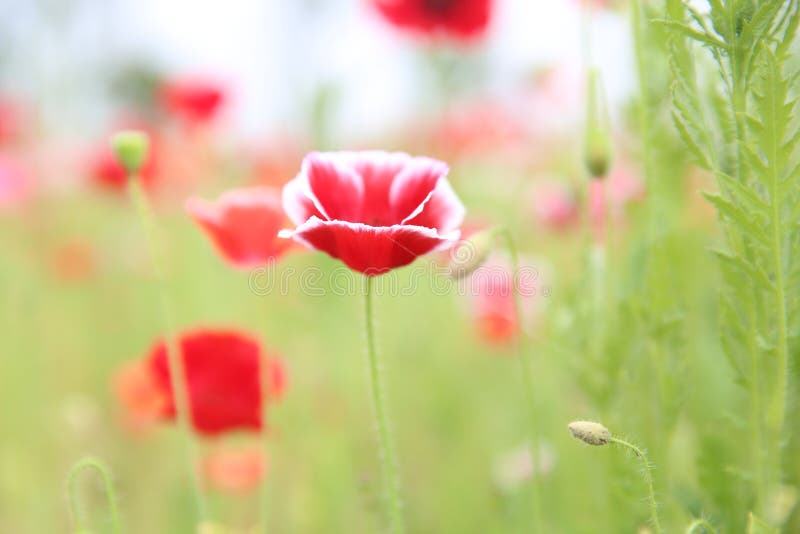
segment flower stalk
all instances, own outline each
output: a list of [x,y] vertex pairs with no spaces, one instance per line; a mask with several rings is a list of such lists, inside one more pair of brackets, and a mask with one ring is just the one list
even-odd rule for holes
[[650,512],[650,522],[656,534],[663,533],[658,513],[658,504],[656,500],[652,474],[653,466],[649,461],[645,451],[636,445],[623,439],[613,436],[607,428],[599,423],[587,421],[576,421],[569,424],[568,427],[573,436],[590,445],[599,446],[605,445],[610,443],[619,445],[627,449],[640,459],[643,467],[642,471],[645,481],[648,495],[647,499]]
[[372,398],[378,432],[379,445],[384,481],[384,498],[388,507],[391,530],[394,534],[401,534],[405,531],[404,527],[395,453],[391,439],[386,407],[385,389],[382,380],[376,347],[374,319],[372,281],[373,277],[366,275],[365,280],[365,329],[367,341],[367,352]]
[[95,470],[100,476],[108,503],[112,533],[121,534],[121,524],[117,502],[118,501],[109,468],[99,459],[92,457],[86,457],[75,463],[71,469],[67,481],[67,490],[72,519],[76,533],[88,532],[86,522],[84,521],[78,496],[77,483],[80,474],[87,469]]
[[545,532],[542,528],[542,520],[539,473],[540,454],[539,439],[539,425],[535,394],[532,379],[533,364],[527,347],[526,336],[524,328],[524,318],[519,285],[519,261],[518,252],[512,235],[509,229],[504,227],[497,230],[497,235],[503,238],[510,257],[512,272],[514,307],[518,331],[517,350],[517,356],[520,363],[522,376],[524,401],[528,411],[528,430],[531,448],[532,466],[531,482],[530,486],[533,532]]
[[168,291],[162,240],[161,242],[157,221],[138,173],[146,158],[149,147],[149,140],[143,132],[128,131],[119,133],[112,137],[111,143],[118,160],[127,171],[129,196],[139,219],[146,237],[153,267],[159,288],[161,314],[165,332],[165,342],[170,380],[173,393],[176,413],[176,423],[180,431],[187,453],[186,458],[198,516],[202,520],[206,519],[206,508],[196,467],[197,452],[192,433],[190,405],[185,371],[179,345],[176,339],[171,300]]

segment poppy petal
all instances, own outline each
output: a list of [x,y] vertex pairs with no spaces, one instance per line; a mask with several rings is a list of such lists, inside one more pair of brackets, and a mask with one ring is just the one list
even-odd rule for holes
[[467,211],[453,190],[446,178],[442,178],[437,183],[435,188],[423,202],[419,209],[410,215],[407,219],[403,220],[402,224],[414,225],[433,228],[443,233],[447,233],[457,229],[461,224]]
[[372,276],[383,274],[391,270],[411,263],[419,256],[450,245],[459,235],[458,231],[445,236],[439,235],[434,229],[407,225],[397,225],[386,227],[375,227],[364,224],[341,221],[325,221],[312,217],[309,221],[299,226],[293,235],[296,240],[311,248],[325,252],[331,256],[340,259],[349,267],[359,272]]
[[313,153],[306,157],[303,163],[303,172],[310,188],[322,209],[329,219],[352,221],[357,221],[360,215],[364,194],[364,185],[360,176],[350,166],[338,164],[335,155],[320,153]]

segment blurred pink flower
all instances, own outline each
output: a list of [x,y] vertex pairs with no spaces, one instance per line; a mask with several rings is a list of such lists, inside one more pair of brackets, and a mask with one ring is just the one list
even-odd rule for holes
[[462,40],[469,40],[477,38],[485,34],[489,24],[494,4],[493,0],[370,0],[380,13],[390,22],[399,28],[423,35],[435,36],[442,34]]
[[0,146],[14,140],[19,135],[21,128],[21,111],[19,105],[11,99],[0,97]]
[[[499,256],[492,256],[466,280],[468,290],[472,298],[472,311],[478,332],[482,339],[492,344],[505,345],[517,338],[521,327],[517,319],[514,294],[514,278],[508,260]],[[535,300],[543,296],[541,274],[528,260],[521,263],[517,279],[523,310],[527,324],[530,324],[531,313],[535,311]],[[527,328],[526,324],[521,328]]]
[[451,108],[433,125],[431,142],[438,154],[447,159],[492,155],[503,157],[517,153],[528,145],[528,128],[523,118],[514,110],[498,101],[461,102]]
[[224,493],[235,494],[245,494],[257,489],[266,472],[265,458],[262,452],[257,446],[247,448],[218,448],[209,452],[204,456],[200,468],[202,479],[208,487]]
[[30,196],[32,192],[32,178],[29,169],[19,161],[7,155],[0,154],[0,211],[11,211],[21,206]]
[[548,229],[560,231],[575,226],[579,221],[579,214],[577,196],[574,190],[562,183],[556,182],[545,182],[537,185],[534,189],[534,214],[539,223]]

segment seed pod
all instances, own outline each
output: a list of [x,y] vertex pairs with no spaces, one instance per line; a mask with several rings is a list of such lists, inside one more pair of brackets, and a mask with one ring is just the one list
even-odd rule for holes
[[588,444],[597,446],[607,444],[611,435],[608,429],[601,424],[596,422],[584,421],[574,421],[567,426],[573,436],[583,441]]
[[595,69],[591,69],[588,74],[587,85],[587,100],[585,134],[584,159],[590,176],[597,179],[605,177],[611,165],[612,153],[608,113],[605,94],[599,72]]
[[133,130],[128,130],[116,133],[111,138],[110,143],[117,160],[125,169],[131,175],[137,173],[145,162],[147,158],[150,143],[149,137],[145,132]]

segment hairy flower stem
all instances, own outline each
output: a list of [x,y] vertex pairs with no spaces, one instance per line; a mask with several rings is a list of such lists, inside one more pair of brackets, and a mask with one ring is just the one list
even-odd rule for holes
[[68,500],[76,533],[88,532],[86,523],[83,521],[77,488],[77,483],[79,475],[86,469],[93,469],[98,472],[102,480],[104,489],[108,503],[112,530],[113,534],[119,534],[121,531],[121,523],[117,503],[117,498],[109,468],[99,459],[91,457],[86,457],[75,463],[71,469],[67,481],[67,486]]
[[650,518],[652,526],[655,530],[655,534],[660,534],[663,532],[660,522],[658,512],[658,505],[655,496],[654,486],[652,474],[652,467],[644,451],[637,446],[629,442],[622,439],[610,435],[608,442],[617,444],[626,448],[633,452],[641,461],[643,466],[642,472],[647,486],[648,494],[648,501],[651,518]]
[[388,506],[391,529],[394,534],[400,534],[404,533],[404,527],[395,455],[390,436],[390,432],[386,410],[386,402],[376,347],[375,336],[373,304],[372,277],[365,276],[365,328],[367,340],[367,350],[372,397],[377,427],[384,482],[384,498]]
[[188,391],[185,371],[179,345],[176,340],[171,301],[169,297],[163,254],[163,244],[160,239],[155,215],[141,183],[141,179],[136,175],[130,175],[128,182],[130,196],[147,238],[151,257],[159,288],[162,319],[165,330],[164,334],[170,380],[175,401],[176,419],[187,452],[186,457],[197,513],[201,521],[207,518],[205,502],[196,468],[197,452],[191,426]]
[[686,534],[698,534],[704,532],[709,532],[713,534],[717,533],[716,529],[709,521],[699,518],[692,521],[686,530]]
[[526,342],[527,338],[524,328],[524,320],[519,283],[519,263],[518,252],[509,228],[498,229],[498,234],[504,238],[511,262],[514,304],[517,327],[517,357],[520,363],[523,382],[524,398],[528,413],[530,448],[531,446],[532,471],[530,489],[531,496],[532,532],[544,532],[542,525],[542,516],[540,498],[540,458],[538,413],[532,380],[533,366]]

